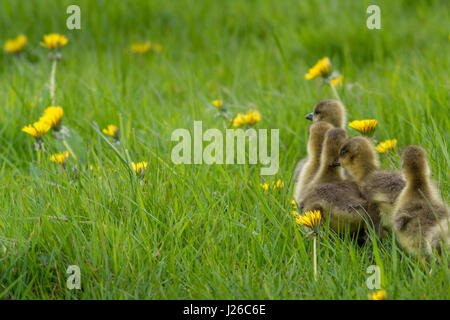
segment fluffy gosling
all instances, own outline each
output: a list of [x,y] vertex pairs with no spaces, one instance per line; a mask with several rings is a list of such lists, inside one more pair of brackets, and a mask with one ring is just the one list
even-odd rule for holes
[[373,144],[368,138],[359,136],[347,140],[342,146],[339,155],[339,162],[354,178],[360,189],[362,194],[368,201],[368,212],[375,231],[378,236],[382,236],[383,231],[383,227],[388,228],[392,227],[392,215],[394,203],[406,184],[400,173],[389,171],[380,170],[378,155]]
[[366,218],[367,202],[362,196],[357,185],[354,181],[344,180],[341,167],[339,165],[338,158],[340,147],[347,138],[347,132],[343,129],[335,128],[327,131],[323,145],[319,170],[310,185],[312,188],[306,194],[300,204],[301,210],[320,210],[325,219],[330,220],[330,227],[335,231],[340,232],[347,228],[351,232],[357,232],[364,223],[364,219]]
[[[318,102],[314,107],[313,112],[306,115],[305,118],[314,122],[324,121],[329,123],[337,128],[344,128],[346,121],[346,111],[344,105],[340,101],[332,99],[326,99]],[[295,185],[294,190],[296,190],[299,182],[300,175],[305,165],[308,161],[308,157],[298,160],[298,162],[294,171],[294,175]],[[294,191],[294,199],[296,193]]]
[[434,249],[440,254],[444,246],[448,247],[450,242],[449,227],[449,208],[442,200],[433,182],[430,178],[430,170],[427,159],[426,151],[422,148],[418,146],[411,145],[404,149],[402,156],[402,171],[406,181],[406,186],[400,194],[395,204],[393,219],[393,224],[395,233],[400,244],[405,250],[411,254],[430,258]]
[[346,121],[346,111],[344,105],[340,101],[333,99],[325,99],[327,100],[322,100],[317,103],[314,107],[313,112],[306,115],[305,118],[314,122],[320,121],[324,121],[329,123],[333,125],[334,127],[339,128],[344,128]]
[[327,122],[319,121],[320,122],[313,123],[310,127],[310,132],[307,149],[308,151],[308,156],[304,165],[299,174],[299,176],[294,187],[294,198],[297,203],[300,202],[304,192],[304,190],[307,190],[309,185],[313,179],[319,168],[323,142],[325,135],[327,131],[333,128],[333,126]]

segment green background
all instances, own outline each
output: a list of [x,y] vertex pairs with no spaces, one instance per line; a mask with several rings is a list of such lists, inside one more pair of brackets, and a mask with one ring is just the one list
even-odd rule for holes
[[[332,97],[332,92],[317,79],[306,81],[303,74],[319,59],[328,55],[335,69],[344,75],[344,85],[337,89],[348,111],[348,119],[377,119],[376,140],[398,139],[397,153],[381,156],[383,168],[400,169],[400,149],[414,143],[427,149],[433,176],[445,200],[449,194],[449,109],[450,23],[448,1],[230,1],[106,1],[0,0],[0,28],[2,41],[22,33],[28,37],[27,49],[18,58],[0,51],[0,299],[29,299],[98,298],[111,299],[366,299],[370,290],[366,287],[367,267],[376,264],[382,269],[382,287],[391,299],[450,299],[448,266],[431,264],[432,276],[415,257],[407,256],[391,236],[360,248],[349,236],[337,237],[325,226],[319,244],[319,281],[312,281],[312,243],[294,223],[291,215],[292,173],[297,160],[304,156],[309,124],[304,118],[318,100]],[[258,165],[173,165],[170,158],[172,130],[193,127],[193,120],[203,120],[203,128],[225,128],[210,100],[223,99],[232,115],[256,107],[263,117],[257,128],[280,129],[280,171],[267,181],[284,180],[285,186],[280,192],[262,191]],[[38,46],[44,34],[52,32],[64,33],[69,39],[56,73],[56,102],[64,108],[63,124],[72,130],[68,142],[79,159],[69,158],[66,170],[50,162],[46,153],[38,160],[32,138],[20,130],[37,119],[50,103],[47,85],[51,68],[47,49]],[[111,123],[120,126],[123,145],[115,151],[94,128],[96,122],[101,129]],[[164,51],[141,56],[129,53],[131,42],[148,40],[160,43]],[[72,3],[81,7],[82,30],[66,30],[66,7]],[[80,265],[82,290],[69,291],[66,287],[68,265]],[[380,5],[382,30],[368,30],[366,8],[371,4]],[[142,182],[133,175],[124,161],[149,161],[149,166]],[[45,146],[50,153],[65,149],[48,134]],[[357,133],[348,127],[350,136]]]

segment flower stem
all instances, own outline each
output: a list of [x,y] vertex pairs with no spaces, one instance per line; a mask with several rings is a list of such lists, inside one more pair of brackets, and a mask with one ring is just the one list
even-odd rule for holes
[[333,93],[337,100],[341,101],[341,99],[336,89],[337,88],[330,83],[332,82],[327,82],[328,84],[331,88],[333,92]]
[[67,144],[66,140],[62,140],[62,141],[64,145],[67,149],[72,157],[77,161],[77,158],[73,151],[70,147],[68,143]]
[[55,103],[55,76],[56,72],[57,60],[58,59],[54,58],[52,64],[51,74],[50,81],[50,94],[51,104],[54,105]]
[[313,260],[314,276],[314,280],[317,281],[317,251],[316,253],[317,247],[317,236],[314,236],[313,239]]

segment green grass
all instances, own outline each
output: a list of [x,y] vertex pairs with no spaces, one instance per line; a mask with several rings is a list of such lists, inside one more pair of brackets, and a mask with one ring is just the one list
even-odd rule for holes
[[[449,111],[450,27],[449,10],[446,1],[197,1],[105,1],[0,0],[1,41],[24,32],[29,40],[25,55],[18,57],[0,53],[0,299],[367,299],[366,268],[376,263],[383,269],[382,285],[391,299],[450,299],[448,265],[428,265],[434,270],[430,276],[418,260],[397,246],[393,235],[361,248],[347,236],[337,237],[325,227],[319,246],[319,282],[312,281],[312,243],[294,224],[291,214],[292,174],[297,160],[304,156],[309,123],[303,117],[319,99],[332,97],[332,92],[317,81],[306,81],[303,74],[320,58],[327,56],[345,77],[345,86],[338,89],[351,119],[376,118],[379,122],[375,139],[396,138],[400,143],[395,157],[382,157],[384,168],[399,169],[399,150],[410,144],[419,144],[428,151],[432,172],[444,199],[449,197]],[[234,114],[255,106],[264,116],[257,128],[280,128],[280,171],[269,180],[283,179],[286,187],[278,193],[262,191],[258,165],[174,165],[171,161],[171,132],[177,128],[192,129],[194,120],[203,120],[203,128],[225,128],[208,101],[222,97]],[[66,170],[50,162],[46,153],[38,160],[31,137],[20,131],[22,127],[36,120],[50,101],[47,85],[51,68],[46,49],[38,45],[44,33],[63,32],[69,39],[56,75],[56,102],[64,108],[64,124],[72,130],[68,142],[79,159],[70,158]],[[122,145],[116,153],[95,129],[95,122],[101,128],[117,123],[122,133]],[[131,42],[150,39],[164,46],[162,54],[132,55],[127,51]],[[66,30],[66,6],[76,3],[81,6],[82,30]],[[383,30],[366,29],[366,9],[369,4],[380,4]],[[66,287],[68,265],[80,265],[82,290],[69,291]],[[122,160],[148,160],[149,166],[143,183],[136,178]],[[65,149],[49,133],[45,143],[49,153]]]

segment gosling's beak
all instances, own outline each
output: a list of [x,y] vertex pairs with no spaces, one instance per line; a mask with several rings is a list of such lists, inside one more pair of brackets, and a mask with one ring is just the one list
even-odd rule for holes
[[308,114],[304,117],[308,120],[312,121],[313,119],[313,113],[310,113]]
[[341,165],[338,158],[336,158],[332,164],[333,167],[336,167]]

